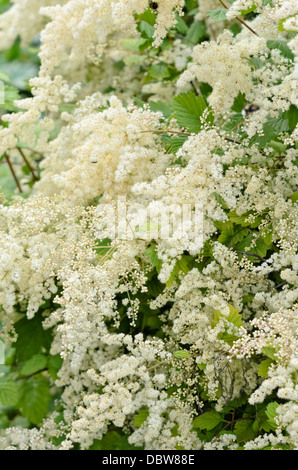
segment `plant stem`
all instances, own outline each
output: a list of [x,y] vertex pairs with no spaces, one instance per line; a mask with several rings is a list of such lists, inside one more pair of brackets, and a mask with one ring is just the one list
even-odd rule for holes
[[[142,131],[142,133],[148,132],[157,133],[168,133],[182,135],[186,136],[190,136],[193,134],[180,131],[164,130],[150,130],[146,131]],[[241,144],[241,142],[224,136],[223,138],[228,141],[231,142],[238,144]]]
[[149,130],[145,131],[142,131],[142,133],[148,133],[146,132],[157,133],[169,133],[181,135],[190,136],[193,134],[189,133],[188,133],[180,131],[164,130]]
[[262,261],[264,261],[264,258],[263,258],[259,255],[255,253],[251,253],[235,250],[235,252],[246,256],[252,256],[257,258],[261,260]]
[[[248,29],[254,34],[257,36],[259,36],[256,31],[254,31],[241,17],[240,19],[237,15],[236,19]],[[224,4],[222,0],[219,0],[222,5],[225,9],[228,9],[228,7]]]
[[40,370],[30,374],[23,376],[17,377],[15,380],[17,381],[27,379],[32,377],[40,373],[48,370],[47,366],[46,368]]
[[12,164],[8,155],[5,152],[5,158],[10,170],[16,184],[18,188],[20,193],[23,193],[20,183],[12,165]]
[[17,147],[17,149],[21,155],[23,159],[30,171],[33,177],[34,181],[38,181],[39,178],[36,176],[35,171],[32,166],[31,164],[25,155],[23,151],[20,147]]

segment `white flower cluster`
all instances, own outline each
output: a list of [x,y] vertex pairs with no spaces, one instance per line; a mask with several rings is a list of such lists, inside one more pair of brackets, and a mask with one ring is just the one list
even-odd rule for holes
[[180,77],[177,84],[178,87],[184,88],[186,84],[196,79],[200,82],[206,82],[211,85],[213,89],[208,101],[218,113],[230,108],[234,99],[240,92],[248,94],[252,87],[252,81],[251,68],[248,59],[257,55],[264,47],[264,39],[256,37],[251,38],[249,42],[246,40],[240,41],[233,38],[231,31],[225,30],[219,37],[217,41],[205,42],[194,47],[192,55],[192,59],[187,69]]
[[[274,7],[261,8],[261,1],[236,0],[227,14],[231,19],[252,6],[260,6],[261,14],[249,24],[258,26],[258,35],[244,30],[236,36],[220,27],[211,41],[192,46],[178,39],[167,45],[158,57],[182,74],[166,86],[162,80],[144,84],[140,69],[114,71],[125,56],[120,42],[124,38],[140,39],[134,16],[142,13],[150,6],[148,0],[68,0],[42,3],[41,15],[48,19],[41,33],[40,75],[30,81],[33,97],[17,102],[22,111],[1,118],[9,125],[0,129],[0,154],[16,148],[20,141],[43,154],[41,177],[28,198],[0,204],[0,303],[6,337],[14,334],[13,325],[20,313],[32,319],[47,299],[56,305],[43,312],[43,327],[54,331],[50,354],[62,356],[63,363],[54,386],[63,389],[61,399],[67,435],[58,448],[69,449],[77,442],[85,450],[105,435],[111,425],[126,430],[131,444],[149,449],[237,449],[236,436],[226,433],[204,444],[193,429],[192,421],[205,404],[198,387],[220,413],[228,402],[247,394],[250,404],[261,403],[275,391],[279,399],[287,402],[277,408],[277,432],[246,443],[247,450],[284,444],[284,431],[291,446],[298,448],[297,374],[297,302],[298,296],[297,207],[294,203],[298,172],[295,138],[288,135],[279,113],[286,113],[295,102],[295,73],[293,63],[276,48],[269,49],[266,27],[274,17],[274,39],[285,38],[288,30],[295,29],[291,2],[274,2]],[[164,101],[195,84],[212,86],[208,99],[215,122],[205,121],[197,134],[183,131],[172,118],[166,125],[164,114],[134,103],[136,91]],[[35,2],[15,0],[11,9],[0,18],[1,36],[7,31],[8,46],[18,30],[24,43],[44,25]],[[4,432],[0,447],[10,449],[52,449],[52,437],[61,431],[50,418],[39,430],[10,428]],[[184,0],[158,0],[153,45],[157,48],[183,11]],[[230,117],[229,110],[240,93],[260,107],[242,118],[244,141],[237,141],[237,125],[230,131],[221,130]],[[260,138],[268,117],[280,125],[279,141],[261,149],[249,139]],[[110,234],[117,200],[124,195],[127,201],[126,228],[114,238]],[[146,229],[147,210],[158,220],[169,206],[171,210],[163,226],[167,238]],[[259,357],[268,347],[275,355],[265,380],[259,379]],[[156,336],[142,324],[142,333],[135,331],[144,312],[159,322],[160,335]],[[166,150],[164,134],[186,139],[176,152]],[[216,2],[199,1],[200,20]],[[31,20],[19,27],[20,15],[28,7]],[[182,224],[179,216],[186,205],[189,211],[187,223]],[[134,418],[143,412],[146,419],[138,426]],[[188,351],[182,360],[174,352],[182,349]],[[128,333],[118,331],[126,321]],[[291,48],[296,51],[296,39],[292,39]],[[233,223],[242,227],[233,233]],[[193,228],[200,224],[199,236]],[[284,31],[276,27],[281,20]]]

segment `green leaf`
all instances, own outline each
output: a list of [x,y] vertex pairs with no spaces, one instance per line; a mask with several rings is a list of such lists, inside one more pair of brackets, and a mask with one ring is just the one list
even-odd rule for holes
[[63,359],[61,358],[59,354],[58,355],[50,356],[48,360],[48,371],[53,380],[57,380],[58,376],[58,372],[61,368],[63,363]]
[[146,287],[147,285],[149,295],[153,297],[157,297],[164,289],[165,285],[161,283],[156,275],[155,275],[147,282]]
[[128,38],[126,39],[122,39],[120,42],[122,46],[126,49],[136,52],[138,52],[142,50],[142,46],[143,48],[148,42],[146,39],[142,38],[143,39],[132,38]]
[[16,406],[18,402],[19,398],[19,396],[20,384],[17,383],[10,379],[5,377],[1,377],[0,380],[0,402],[2,405],[9,406]]
[[[171,104],[171,108],[173,112],[175,118],[180,126],[184,127],[193,133],[197,133],[202,127],[202,123],[200,119],[204,111],[207,107],[205,102],[201,96],[197,96],[192,92],[187,93],[183,93],[173,98]],[[213,118],[210,112],[207,121],[212,122]]]
[[275,49],[276,49],[280,50],[283,56],[291,60],[294,60],[294,55],[293,53],[288,46],[286,41],[285,40],[281,40],[277,39],[275,40],[268,40],[267,43],[267,47],[272,50]]
[[42,318],[40,315],[36,314],[34,318],[30,320],[26,317],[18,321],[15,325],[15,329],[18,336],[15,346],[17,359],[21,362],[25,362],[26,361],[36,354],[42,353],[44,349],[49,350],[51,343],[51,334],[50,330],[44,330],[42,326]]
[[138,449],[134,446],[128,443],[128,439],[126,435],[121,434],[120,432],[115,431],[111,431],[106,433],[101,442],[101,450],[134,450]]
[[234,247],[250,234],[250,229],[246,228],[242,229],[235,231],[228,245]]
[[201,429],[201,430],[205,429],[209,431],[215,428],[218,424],[222,422],[223,420],[222,416],[216,410],[213,410],[206,412],[199,416],[195,418],[192,424],[195,429]]
[[235,113],[234,113],[229,116],[229,120],[224,126],[224,130],[227,132],[229,132],[233,130],[234,128],[237,129],[237,125],[239,130],[239,128],[241,123],[243,122],[244,118],[241,112],[237,112]]
[[182,359],[187,358],[191,356],[189,352],[184,350],[179,350],[181,351],[177,351],[173,353],[173,356],[179,359]]
[[192,23],[187,32],[185,39],[194,44],[196,44],[202,39],[206,36],[207,32],[205,23],[202,21],[197,21],[193,23]]
[[154,101],[150,100],[149,103],[150,109],[154,112],[161,112],[164,116],[167,119],[171,118],[172,112],[170,108],[167,104],[160,101]]
[[153,11],[149,8],[141,14],[137,14],[136,17],[136,18],[149,24],[153,26],[155,26],[154,25],[156,21],[156,16]]
[[248,212],[244,214],[238,215],[236,211],[235,210],[228,212],[229,219],[233,222],[238,225],[240,225],[243,227],[245,227],[246,221],[248,217],[248,216],[252,213]]
[[14,105],[14,101],[20,99],[19,92],[17,88],[10,86],[5,85],[4,88],[4,103],[1,103],[2,100],[0,98],[0,109],[3,109],[9,111],[14,111],[18,108]]
[[281,155],[282,154],[284,153],[287,147],[288,146],[280,142],[274,141],[269,141],[268,146],[273,148],[277,153]]
[[151,65],[148,70],[148,72],[153,79],[162,79],[167,78],[171,75],[170,74],[167,64],[163,62],[159,62],[158,64]]
[[162,265],[162,261],[158,258],[155,244],[153,244],[145,250],[144,255],[145,256],[149,256],[151,264],[155,267],[156,267],[157,272],[160,272]]
[[223,209],[228,209],[228,206],[226,202],[222,196],[216,192],[214,192],[212,193],[216,200],[220,205]]
[[259,261],[259,260],[258,256],[263,258],[266,256],[267,252],[270,248],[265,242],[263,238],[257,235],[257,232],[252,232],[235,246],[236,250],[238,251],[257,254],[257,256],[250,256],[249,260],[250,259],[253,261]]
[[[237,329],[244,325],[242,320],[242,316],[233,306],[229,304],[230,315],[226,316],[221,313],[222,312],[216,311],[214,313],[213,320],[211,320],[211,326],[214,328],[220,320],[230,323],[236,327]],[[228,333],[229,328],[227,324],[227,328],[222,332],[218,334],[218,339],[223,341],[232,346],[234,342],[238,339],[237,335],[232,333]]]
[[[4,164],[4,163],[0,165],[0,185],[1,191],[9,201],[15,193],[16,187],[17,187],[15,182],[11,174],[11,172],[8,166],[8,165]],[[3,158],[5,157],[3,154]],[[2,158],[0,158],[1,162]]]
[[98,255],[101,256],[105,255],[111,248],[111,240],[107,238],[102,240],[97,239],[95,242],[96,243],[96,247],[95,250]]
[[188,31],[188,27],[184,20],[178,15],[176,15],[176,21],[175,28],[180,34],[185,35]]
[[244,16],[256,10],[257,6],[254,2],[251,6],[246,9],[242,10],[239,10],[242,17],[243,16]]
[[154,27],[152,25],[145,21],[141,21],[138,27],[138,29],[141,33],[142,38],[148,39],[152,39],[155,31]]
[[218,241],[219,243],[223,244],[227,244],[232,240],[234,233],[234,224],[229,221],[225,223],[220,235],[219,234]]
[[18,405],[22,411],[22,415],[26,417],[32,423],[38,425],[45,417],[48,411],[49,405],[51,399],[51,395],[49,391],[49,384],[47,380],[40,375],[38,376],[32,377],[23,381],[22,386],[20,392],[20,397]]
[[266,228],[263,233],[263,237],[264,241],[267,246],[270,246],[272,242],[272,236],[273,232],[272,230],[272,226],[270,226]]
[[96,439],[93,442],[93,443],[89,448],[88,450],[102,450],[102,444],[100,440]]
[[275,348],[267,346],[263,346],[265,347],[262,347],[262,353],[266,356],[273,360],[277,360]]
[[146,409],[143,409],[139,410],[138,414],[135,416],[134,421],[134,425],[138,428],[140,428],[144,422],[145,422],[149,415],[149,411],[146,407]]
[[10,427],[10,423],[11,424],[7,416],[5,415],[0,415],[0,430]]
[[245,107],[247,103],[247,100],[245,94],[241,92],[239,92],[237,96],[234,100],[234,102],[231,108],[231,110],[237,113],[241,113],[241,112]]
[[264,360],[259,364],[258,371],[258,375],[263,378],[267,378],[268,376],[268,371],[273,361],[269,358],[268,358]]
[[232,305],[228,304],[230,312],[231,313],[227,316],[222,314],[221,312],[217,311],[214,312],[214,316],[212,321],[211,322],[211,326],[213,327],[217,324],[220,319],[224,319],[229,322],[233,324],[237,327],[239,328],[244,325],[241,314],[239,314],[238,310],[233,307]]
[[188,273],[190,269],[189,262],[191,262],[193,258],[187,255],[183,255],[180,259],[176,261],[176,263],[166,284],[167,287],[171,287],[176,279],[178,278],[181,273],[187,274]]
[[207,15],[211,18],[216,21],[222,21],[226,20],[226,16],[227,10],[224,8],[218,8],[220,9],[210,10],[212,11],[207,11]]
[[42,354],[36,354],[27,361],[26,362],[22,368],[21,367],[20,374],[21,376],[30,375],[35,373],[45,368],[47,364],[47,357]]
[[280,404],[274,401],[268,404],[265,412],[268,418],[268,422],[272,428],[273,430],[277,428],[277,424],[275,420],[275,419],[278,415],[276,411]]
[[267,252],[270,248],[271,247],[267,245],[263,237],[258,237],[255,242],[255,246],[254,250],[257,255],[263,258],[265,258],[267,254]]
[[291,195],[290,198],[292,201],[293,202],[295,203],[298,199],[298,191],[297,191]]
[[298,123],[298,107],[292,104],[287,112],[285,113],[288,120],[289,127],[291,132],[294,130]]
[[181,148],[188,138],[189,137],[182,135],[178,135],[180,136],[176,136],[169,139],[167,147],[167,152],[170,153],[176,154],[180,148]]
[[251,419],[244,419],[235,423],[234,432],[237,438],[237,442],[247,441],[252,439],[257,435],[258,431],[258,430],[255,425],[255,421]]
[[145,59],[146,59],[145,56],[141,55],[131,55],[124,57],[124,59],[123,60],[126,65],[139,65],[143,63],[144,63]]

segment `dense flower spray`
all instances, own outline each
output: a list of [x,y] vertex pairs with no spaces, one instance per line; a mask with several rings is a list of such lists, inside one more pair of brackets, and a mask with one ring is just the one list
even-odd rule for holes
[[[15,100],[13,112],[1,114],[0,154],[10,165],[24,157],[34,184],[28,185],[29,175],[13,172],[19,185],[12,200],[0,199],[0,334],[7,347],[7,362],[0,369],[0,447],[4,449],[113,449],[116,443],[126,449],[298,449],[297,344],[298,254],[297,197],[297,3],[290,0],[239,0],[233,1],[177,0],[85,0],[41,1],[16,0],[0,17],[1,48],[8,49],[18,36],[24,48],[40,33],[39,74],[30,80],[30,96]],[[26,23],[22,19],[25,11],[29,12]]]

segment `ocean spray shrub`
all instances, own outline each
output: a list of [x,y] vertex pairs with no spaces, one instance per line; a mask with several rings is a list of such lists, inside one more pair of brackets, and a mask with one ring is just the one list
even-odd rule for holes
[[243,450],[266,449],[298,449],[297,340],[298,257],[297,252],[297,17],[297,3],[291,0],[278,1],[132,0],[84,0],[1,1],[0,32],[2,52],[0,63],[32,56],[38,43],[38,72],[25,89],[14,90],[6,73],[0,74],[8,92],[1,104],[0,151],[1,165],[10,171],[15,190],[2,196],[0,210],[0,284],[1,338],[6,344],[6,362],[0,366],[0,448],[5,449],[138,449]]

